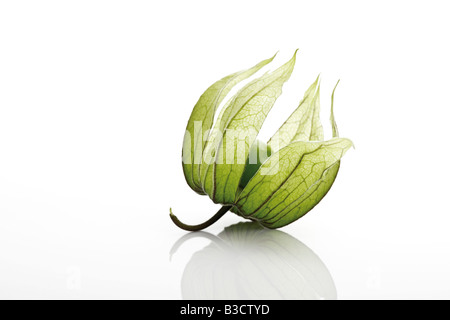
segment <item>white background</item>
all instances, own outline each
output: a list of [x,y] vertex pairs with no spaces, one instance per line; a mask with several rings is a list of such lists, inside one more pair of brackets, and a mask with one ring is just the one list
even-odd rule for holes
[[[268,138],[296,107],[308,85],[321,73],[322,83],[322,120],[329,136],[329,99],[336,80],[341,79],[336,95],[336,114],[341,136],[351,138],[357,148],[346,153],[336,183],[322,202],[306,217],[280,230],[312,249],[329,271],[339,299],[394,298],[450,298],[450,247],[448,123],[450,116],[450,57],[448,1],[275,1],[1,1],[0,6],[0,298],[107,298],[182,299],[184,268],[193,255],[211,241],[197,238],[184,243],[169,262],[170,247],[186,233],[174,226],[168,216],[170,206],[187,223],[202,222],[218,209],[208,198],[197,195],[186,185],[181,167],[181,146],[186,123],[197,98],[213,82],[230,73],[246,68],[280,51],[270,70],[283,63],[299,48],[296,68],[260,133]],[[242,220],[230,213],[206,232],[217,235],[226,227]],[[278,270],[266,270],[273,283],[269,290],[288,290],[278,283]],[[238,259],[226,272],[241,272]],[[221,293],[220,281],[208,283]],[[257,256],[252,263],[265,268]],[[256,279],[247,286],[257,285],[262,279]]]

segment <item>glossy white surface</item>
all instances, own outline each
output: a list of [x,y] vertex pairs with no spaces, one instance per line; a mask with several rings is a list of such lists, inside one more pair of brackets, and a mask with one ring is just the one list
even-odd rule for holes
[[[450,213],[448,201],[448,135],[450,72],[448,2],[379,1],[372,7],[360,1],[317,1],[302,5],[295,1],[231,1],[224,3],[206,1],[126,2],[104,1],[79,1],[70,4],[58,1],[0,2],[0,298],[103,298],[180,299],[184,297],[380,299],[385,298],[450,298]],[[200,236],[184,242],[186,233],[176,228],[169,219],[169,206],[186,223],[202,222],[219,209],[211,201],[192,192],[184,181],[180,156],[184,130],[191,111],[200,94],[218,78],[250,66],[280,50],[274,67],[290,57],[295,48],[300,48],[296,69],[261,131],[262,138],[269,138],[297,105],[308,85],[322,72],[322,122],[329,137],[329,98],[335,82],[340,78],[335,107],[341,136],[352,138],[357,148],[347,153],[334,186],[322,202],[304,218],[278,231],[251,232],[247,229],[229,235],[224,229],[243,220],[230,213]]]

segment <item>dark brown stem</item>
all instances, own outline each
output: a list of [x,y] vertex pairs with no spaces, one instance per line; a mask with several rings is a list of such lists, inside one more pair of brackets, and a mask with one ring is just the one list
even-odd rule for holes
[[232,206],[223,206],[215,215],[205,222],[201,224],[197,225],[187,225],[183,223],[173,214],[171,208],[170,211],[170,217],[174,223],[176,225],[180,228],[187,231],[199,231],[204,229],[210,226],[220,219],[222,216],[230,210]]

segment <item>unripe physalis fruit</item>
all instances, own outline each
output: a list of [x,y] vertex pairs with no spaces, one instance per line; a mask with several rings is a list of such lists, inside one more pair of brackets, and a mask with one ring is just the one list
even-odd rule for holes
[[303,216],[318,204],[330,189],[338,173],[341,158],[352,145],[350,140],[339,137],[333,111],[334,89],[331,98],[331,123],[333,139],[325,141],[320,116],[320,91],[319,76],[307,90],[298,107],[266,144],[257,142],[257,136],[265,120],[277,99],[281,94],[283,85],[289,78],[294,68],[296,57],[296,53],[289,61],[277,69],[249,82],[224,104],[223,110],[215,117],[218,107],[235,85],[251,76],[271,62],[275,57],[262,61],[250,69],[234,73],[214,83],[203,93],[194,107],[188,122],[183,143],[183,170],[187,183],[196,193],[209,196],[214,203],[221,204],[222,208],[209,220],[201,224],[192,226],[182,223],[171,212],[170,216],[175,224],[184,230],[195,231],[203,229],[214,223],[230,210],[241,217],[255,221],[267,228],[279,228],[295,221]]

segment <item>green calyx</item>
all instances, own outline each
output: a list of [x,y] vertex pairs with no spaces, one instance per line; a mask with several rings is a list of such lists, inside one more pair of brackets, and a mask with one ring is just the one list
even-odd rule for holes
[[193,110],[187,126],[183,147],[183,170],[188,185],[199,194],[209,196],[213,202],[224,205],[211,219],[201,225],[191,226],[183,224],[171,212],[171,217],[175,224],[183,229],[193,231],[200,230],[215,222],[229,210],[245,218],[257,221],[262,225],[269,228],[280,228],[302,217],[321,201],[331,187],[337,175],[340,165],[340,160],[353,143],[349,139],[339,138],[334,115],[334,89],[331,101],[331,123],[333,135],[332,140],[324,141],[323,129],[320,119],[320,86],[318,77],[307,90],[297,108],[267,143],[257,140],[257,136],[267,116],[281,93],[283,85],[289,78],[294,68],[296,57],[296,53],[290,60],[276,70],[251,81],[226,102],[215,121],[215,115],[220,104],[235,85],[254,74],[273,60],[274,57],[262,61],[250,69],[234,73],[214,83],[203,93]]

